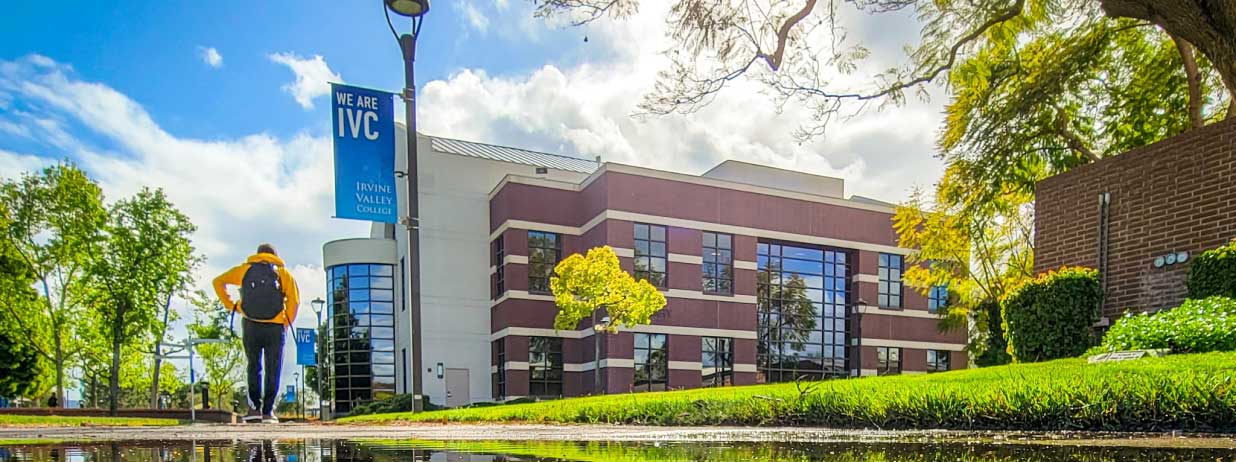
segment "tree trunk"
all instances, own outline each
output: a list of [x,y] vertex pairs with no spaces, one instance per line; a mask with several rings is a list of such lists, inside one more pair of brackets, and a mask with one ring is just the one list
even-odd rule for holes
[[152,379],[151,396],[151,409],[160,409],[159,392],[160,376],[162,359],[161,356],[161,343],[166,333],[170,308],[171,295],[170,292],[166,300],[163,316],[162,327],[156,337],[154,345],[154,367]]
[[1192,128],[1198,128],[1204,126],[1203,109],[1202,80],[1196,59],[1191,45],[1186,41],[1178,37],[1169,34],[1175,44],[1182,59],[1182,63],[1187,77],[1189,114]]
[[111,372],[109,380],[109,416],[118,416],[119,379],[121,340],[123,329],[121,321],[123,310],[117,314],[112,327],[112,350]]
[[1220,75],[1229,95],[1236,99],[1236,2],[1229,0],[1180,0],[1174,1],[1152,0],[1099,0],[1101,6],[1108,16],[1119,18],[1134,18],[1155,23],[1172,36],[1182,38],[1198,49],[1212,64]]
[[55,350],[56,384],[56,391],[57,403],[59,407],[64,407],[65,392],[64,385],[64,362],[62,344],[60,333],[58,331],[54,334]]

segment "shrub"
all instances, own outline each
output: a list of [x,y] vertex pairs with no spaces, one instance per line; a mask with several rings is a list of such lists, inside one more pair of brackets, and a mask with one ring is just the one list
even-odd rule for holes
[[1058,270],[1045,273],[1009,292],[1002,300],[1003,326],[1013,360],[1019,362],[1033,362],[1082,355],[1092,344],[1092,326],[1097,322],[1101,290],[1096,270],[1078,267],[1064,267]]
[[1225,297],[1211,297],[1199,300],[1186,300],[1180,307],[1152,314],[1133,314],[1122,317],[1109,329],[1100,348],[1103,351],[1114,351],[1140,349],[1167,349],[1181,353],[1194,353],[1236,350],[1236,300]]
[[1007,343],[1004,332],[1000,305],[997,301],[989,299],[980,302],[975,309],[979,323],[979,327],[983,329],[980,347],[981,351],[975,358],[975,364],[981,367],[1000,365],[1009,363],[1011,359],[1007,351]]
[[1222,296],[1236,299],[1236,239],[1226,245],[1206,251],[1194,257],[1190,265],[1187,281],[1188,299],[1201,299],[1213,296]]
[[413,410],[414,399],[412,394],[404,394],[381,400],[375,401],[354,407],[349,415],[360,415],[397,412],[408,412]]

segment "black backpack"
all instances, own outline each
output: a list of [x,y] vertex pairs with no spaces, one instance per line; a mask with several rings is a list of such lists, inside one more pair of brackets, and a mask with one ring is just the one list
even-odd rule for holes
[[274,265],[263,263],[252,263],[244,274],[240,290],[241,298],[241,308],[246,318],[254,320],[272,320],[284,309],[284,294]]

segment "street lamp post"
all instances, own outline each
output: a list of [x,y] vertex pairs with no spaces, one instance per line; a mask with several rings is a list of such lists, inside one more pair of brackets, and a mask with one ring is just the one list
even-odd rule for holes
[[[318,405],[319,413],[318,417],[321,422],[326,420],[325,414],[323,377],[324,373],[323,363],[324,357],[322,343],[324,342],[323,335],[316,335],[318,344],[314,346],[317,348],[318,356],[315,363],[315,367],[317,378],[317,387]],[[311,306],[315,313],[317,320],[316,329],[318,329],[320,334],[322,324],[321,315],[325,301],[320,298],[316,298],[311,302]]]
[[294,386],[293,390],[296,391],[297,404],[298,412],[299,417],[303,418],[303,390],[300,379],[302,374],[298,371],[294,373]]
[[[429,0],[384,0],[386,17],[392,33],[399,43],[404,61],[405,85],[402,95],[405,105],[407,156],[407,165],[404,173],[407,183],[407,204],[408,214],[403,223],[408,227],[408,293],[411,316],[410,328],[412,344],[411,367],[413,374],[413,411],[423,411],[422,393],[420,276],[419,255],[419,219],[415,95],[414,68],[416,40],[425,14],[430,8]],[[411,32],[400,35],[396,31],[390,16],[390,12],[410,18],[412,26]]]

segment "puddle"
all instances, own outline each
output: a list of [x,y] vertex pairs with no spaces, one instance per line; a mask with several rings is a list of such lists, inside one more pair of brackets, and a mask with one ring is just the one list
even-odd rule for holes
[[794,461],[866,462],[871,461],[948,462],[971,461],[1098,462],[1204,461],[1211,462],[1236,460],[1236,449],[1203,448],[1048,446],[1005,444],[926,443],[697,443],[539,442],[386,440],[306,439],[302,440],[209,441],[127,441],[92,443],[21,444],[0,445],[0,461],[207,462],[261,461],[267,462],[498,461]]

